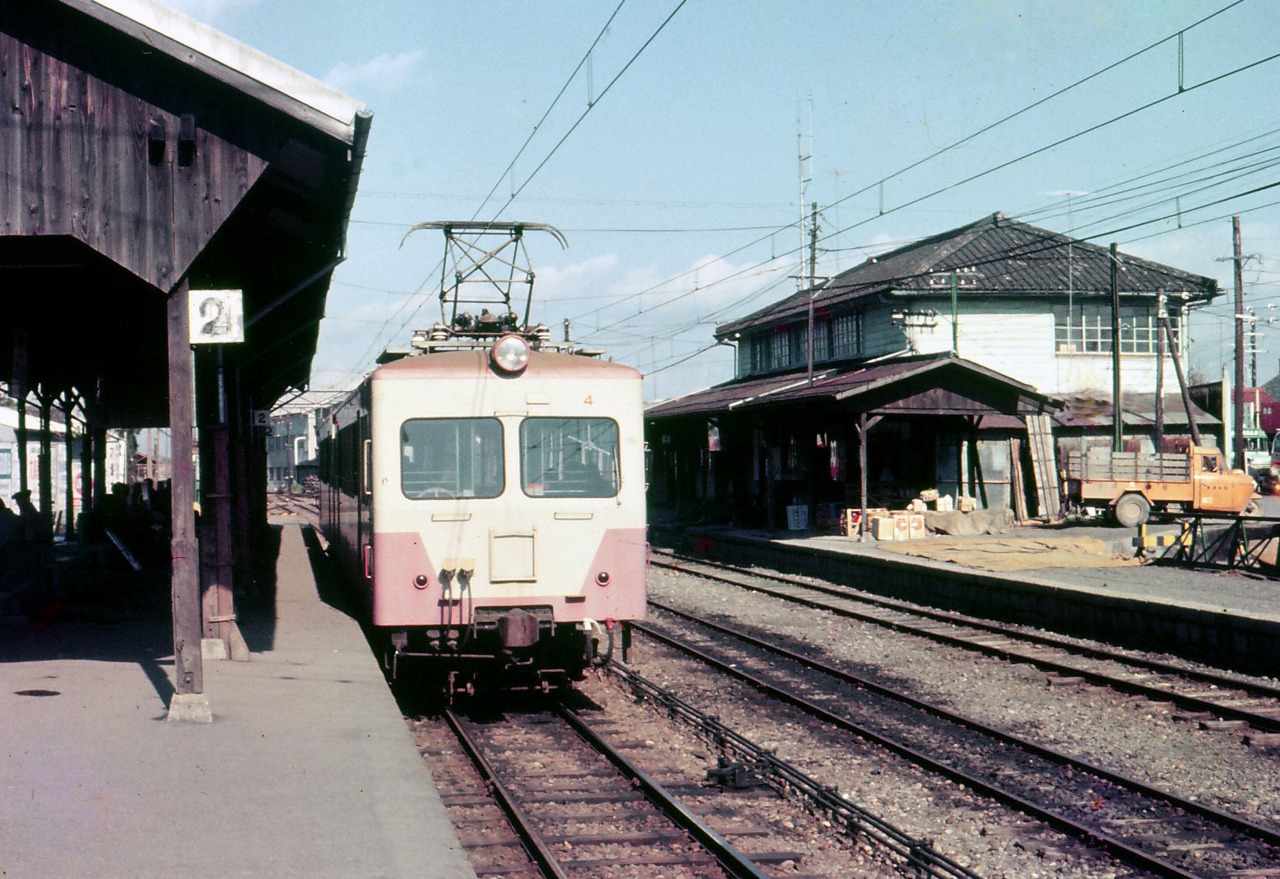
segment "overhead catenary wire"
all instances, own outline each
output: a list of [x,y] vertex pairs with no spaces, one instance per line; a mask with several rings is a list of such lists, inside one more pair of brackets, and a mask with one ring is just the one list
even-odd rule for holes
[[[1078,80],[935,151],[890,173],[822,208],[826,211],[923,165],[1069,92],[1198,27],[1240,5],[1244,0],[1237,0],[1199,20]],[[1099,124],[1015,158],[903,204],[882,212],[871,219],[876,219],[933,197],[1056,147],[1161,102],[1154,103]],[[778,227],[767,236],[763,236],[728,252],[720,259],[728,259],[767,240],[774,234],[790,230],[801,221],[796,220]],[[691,269],[626,298],[633,298],[643,295],[686,277],[695,270]],[[825,242],[872,221],[865,220],[824,236],[819,241]],[[796,254],[802,248],[796,247],[785,251],[784,256]],[[592,311],[575,316],[575,320],[585,317]],[[1190,90],[1183,89],[1161,101]]]
[[[519,188],[515,189],[504,203],[492,217],[496,220],[546,165],[578,128],[586,117],[600,102],[675,17],[689,0],[681,0],[678,4],[607,84],[603,90],[591,100],[586,108],[527,177]],[[624,4],[624,0],[614,11],[579,64],[564,85],[540,121],[545,120],[579,71]],[[374,340],[373,346],[365,351],[352,375],[359,375],[372,350],[380,345],[386,329],[403,310],[410,300],[406,300],[405,304],[390,317]],[[392,335],[393,337],[403,332],[426,303],[425,298]],[[417,288],[415,295],[421,292],[441,268],[441,263],[437,264]],[[537,125],[508,167],[508,171],[523,153],[529,142],[539,129]],[[473,219],[479,215],[487,201],[506,175],[505,171],[499,177],[499,181],[474,214]]]

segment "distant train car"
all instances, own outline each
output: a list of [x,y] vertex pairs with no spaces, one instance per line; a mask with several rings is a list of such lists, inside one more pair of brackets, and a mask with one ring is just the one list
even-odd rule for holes
[[624,623],[645,617],[647,557],[641,375],[632,368],[553,348],[545,333],[508,332],[497,337],[449,339],[441,327],[417,354],[392,361],[374,371],[334,416],[321,448],[321,526],[365,598],[370,623],[385,646],[387,667],[392,676],[405,658],[421,659],[448,673],[455,689],[486,675],[504,685],[546,686],[577,677],[611,650]]

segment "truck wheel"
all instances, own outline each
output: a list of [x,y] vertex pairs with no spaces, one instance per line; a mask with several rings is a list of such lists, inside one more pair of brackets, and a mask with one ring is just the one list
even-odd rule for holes
[[1148,521],[1151,507],[1145,497],[1136,493],[1128,493],[1121,496],[1114,505],[1113,513],[1118,524],[1124,527],[1135,527]]

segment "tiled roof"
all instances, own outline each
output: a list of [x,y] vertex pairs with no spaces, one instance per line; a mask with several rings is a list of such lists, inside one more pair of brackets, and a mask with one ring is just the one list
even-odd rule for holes
[[[1079,295],[1110,294],[1111,276],[1109,248],[1006,218],[998,213],[974,223],[927,238],[870,259],[818,286],[798,293],[743,318],[717,326],[716,337],[723,338],[752,327],[793,321],[806,313],[815,288],[814,305],[825,309],[861,298],[886,293],[901,295],[950,295],[950,272],[957,271],[959,297],[1006,295],[1064,295],[1070,290]],[[1219,293],[1216,280],[1121,253],[1118,283],[1121,293],[1154,293],[1159,287],[1180,301],[1184,293],[1188,301],[1208,300]]]

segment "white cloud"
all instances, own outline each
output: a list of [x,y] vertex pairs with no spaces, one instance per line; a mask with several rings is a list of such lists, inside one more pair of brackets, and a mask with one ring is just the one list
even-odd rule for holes
[[415,50],[392,55],[383,53],[361,63],[339,62],[321,79],[343,92],[354,93],[358,91],[376,89],[383,92],[396,91],[414,79],[417,67],[426,54],[421,50]]

